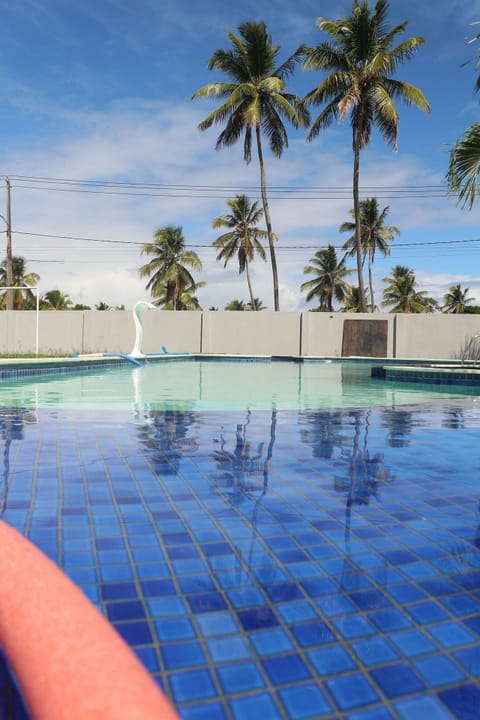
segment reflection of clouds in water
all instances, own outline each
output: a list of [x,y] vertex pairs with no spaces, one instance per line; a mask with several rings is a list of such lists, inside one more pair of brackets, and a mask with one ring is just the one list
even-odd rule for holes
[[6,407],[0,409],[0,432],[2,440],[4,440],[3,459],[3,476],[0,485],[0,518],[4,513],[6,509],[10,477],[10,457],[12,441],[16,441],[23,440],[24,434],[25,426],[29,424],[37,423],[37,417],[35,411],[29,408],[17,407],[10,408]]

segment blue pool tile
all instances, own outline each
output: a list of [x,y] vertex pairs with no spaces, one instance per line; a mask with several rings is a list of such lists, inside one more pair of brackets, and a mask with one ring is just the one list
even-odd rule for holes
[[478,720],[480,704],[480,690],[476,684],[468,683],[469,684],[459,685],[453,688],[438,692],[438,696],[451,712],[454,717],[458,720]]
[[147,622],[123,622],[115,625],[115,628],[128,644],[133,645],[143,645],[152,643],[152,637],[149,626]]
[[451,622],[440,625],[432,626],[428,628],[429,633],[440,642],[442,646],[448,649],[457,648],[461,646],[472,642],[476,640],[475,636],[472,634],[459,623]]
[[226,662],[236,660],[249,659],[251,654],[245,639],[238,636],[221,636],[223,637],[209,639],[206,643],[213,662],[218,663]]
[[435,579],[420,581],[419,586],[432,596],[437,598],[446,595],[458,593],[459,589],[457,585],[446,578],[435,578]]
[[480,602],[469,595],[458,595],[441,598],[441,603],[453,614],[458,617],[462,617],[466,615],[470,615],[480,611]]
[[334,595],[328,595],[316,598],[315,601],[316,605],[320,608],[323,614],[328,617],[335,617],[339,615],[345,615],[345,614],[357,612],[357,609],[353,603],[342,594],[339,593]]
[[276,607],[277,611],[284,621],[284,622],[288,624],[310,620],[317,618],[318,613],[307,600],[278,604]]
[[214,612],[203,615],[196,615],[195,619],[202,633],[206,637],[211,637],[230,634],[238,632],[238,627],[233,617],[227,612]]
[[396,664],[374,669],[370,671],[372,677],[385,695],[390,699],[409,694],[424,689],[424,684],[410,668],[406,663],[397,663]]
[[186,643],[178,643],[170,645],[165,645],[161,647],[161,653],[166,670],[169,670],[192,667],[206,664],[206,659],[204,653],[200,644],[196,642],[188,642]]
[[394,706],[401,720],[425,720],[430,718],[432,720],[451,720],[452,717],[438,698],[431,696],[424,696],[397,702]]
[[226,609],[227,606],[224,598],[220,592],[211,592],[209,593],[199,593],[187,596],[187,598],[190,608],[193,613],[201,613],[212,612]]
[[177,673],[173,673],[168,677],[173,698],[175,702],[183,702],[216,697],[216,690],[209,670],[205,669]]
[[367,611],[391,606],[391,601],[379,590],[368,590],[366,591],[350,593],[350,597],[357,606],[363,611]]
[[153,579],[151,580],[145,580],[141,581],[141,586],[144,596],[149,597],[155,597],[167,595],[172,595],[176,594],[175,584],[169,579]]
[[453,575],[451,579],[456,583],[462,587],[468,590],[480,589],[480,574],[473,570],[471,571],[467,571]]
[[332,712],[332,707],[322,691],[316,684],[307,684],[279,690],[278,694],[288,714],[289,720],[315,720],[324,716]]
[[292,582],[286,582],[282,583],[277,583],[264,586],[264,589],[271,601],[276,603],[303,598],[303,594],[297,584]]
[[228,720],[224,709],[221,703],[217,702],[203,702],[199,705],[187,706],[181,706],[180,709],[182,720]]
[[371,708],[357,712],[352,713],[345,716],[345,720],[394,720],[394,717],[390,711],[385,707],[374,707],[376,708]]
[[360,614],[355,614],[353,615],[349,615],[339,618],[334,618],[332,622],[338,634],[347,639],[352,639],[375,634],[377,632],[368,619],[364,616]]
[[238,611],[238,617],[245,631],[252,631],[264,628],[277,626],[279,622],[273,610],[268,606],[264,605],[245,610]]
[[124,620],[143,619],[146,617],[145,610],[143,603],[139,601],[123,601],[119,602],[109,603],[106,606],[107,615],[108,619],[114,622]]
[[424,592],[412,583],[401,583],[388,587],[387,593],[400,603],[407,603],[423,599],[426,597]]
[[381,610],[371,613],[369,617],[382,631],[387,633],[409,627],[413,624],[411,622],[400,609],[392,608]]
[[261,604],[265,602],[265,598],[259,589],[251,586],[246,587],[242,587],[230,590],[227,593],[230,602],[234,608],[245,608]]
[[262,664],[271,681],[276,684],[282,684],[311,678],[311,672],[299,655],[293,654],[283,654],[285,655],[269,657],[263,660]]
[[408,606],[408,612],[414,619],[418,625],[424,625],[448,618],[447,613],[436,603],[432,601],[425,601],[420,603],[414,604]]
[[193,626],[190,620],[186,617],[177,617],[153,621],[154,623],[157,635],[160,642],[191,639],[197,637]]
[[476,634],[477,636],[480,635],[480,615],[476,615],[474,616],[463,620],[464,625],[472,632]]
[[301,647],[310,647],[327,644],[335,641],[335,636],[326,624],[322,621],[314,621],[292,626],[291,629]]
[[147,598],[146,601],[149,611],[152,617],[165,617],[179,615],[187,615],[187,608],[182,598],[176,596],[168,595],[167,596]]
[[402,565],[410,563],[417,562],[419,557],[410,551],[406,550],[389,550],[382,553],[382,556],[388,564],[396,566],[397,565]]
[[286,632],[280,628],[276,628],[269,630],[265,630],[254,633],[250,636],[250,640],[255,648],[256,652],[261,656],[271,655],[287,651],[293,649],[293,645]]
[[216,671],[223,691],[228,694],[247,692],[265,687],[265,682],[257,666],[253,663],[234,663],[236,664],[222,666],[218,667]]
[[475,677],[480,676],[480,649],[477,645],[470,647],[455,651],[453,655],[466,671]]
[[436,649],[435,644],[419,630],[410,630],[410,631],[391,633],[390,638],[392,641],[406,657],[412,657],[428,653]]
[[385,663],[398,658],[398,655],[388,642],[383,637],[375,637],[359,641],[352,644],[352,647],[365,666],[371,666]]
[[307,578],[300,583],[305,593],[313,597],[321,595],[331,594],[337,592],[338,588],[332,579],[325,577],[316,577],[309,579]]
[[281,720],[282,716],[280,712],[269,694],[264,693],[252,694],[248,696],[230,700],[229,705],[234,720],[253,720],[253,718],[260,718],[263,720]]
[[433,656],[435,657],[423,658],[415,661],[414,665],[417,670],[431,687],[437,687],[459,681],[465,679],[465,675],[448,657],[442,656]]
[[308,658],[313,665],[320,676],[337,674],[349,670],[356,668],[356,665],[349,653],[339,644],[327,646],[306,652]]
[[363,674],[359,673],[354,674],[327,680],[326,685],[341,710],[345,711],[359,708],[378,701],[378,695],[372,686]]
[[128,599],[137,597],[137,589],[134,583],[124,582],[126,583],[102,583],[100,586],[102,599],[106,601],[111,600]]
[[137,655],[143,664],[152,674],[159,671],[159,667],[158,660],[156,655],[155,648],[151,646],[141,647],[134,649]]

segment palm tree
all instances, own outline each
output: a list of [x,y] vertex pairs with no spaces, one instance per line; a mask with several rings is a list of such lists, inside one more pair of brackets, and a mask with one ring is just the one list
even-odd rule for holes
[[187,266],[195,270],[202,270],[202,264],[197,254],[193,251],[185,250],[186,242],[182,232],[182,228],[169,225],[156,230],[154,236],[156,240],[152,243],[145,243],[141,252],[154,257],[139,269],[140,276],[149,278],[146,289],[150,290],[152,298],[165,298],[165,305],[171,305],[171,310],[178,310],[181,303],[179,300],[181,291],[198,287]]
[[[400,235],[398,227],[383,225],[390,208],[386,206],[380,214],[377,198],[368,198],[360,201],[360,216],[363,257],[362,266],[368,256],[368,272],[370,296],[370,306],[371,312],[375,311],[373,284],[373,264],[376,250],[380,251],[385,258],[391,253],[388,243],[394,239],[394,235]],[[345,222],[339,228],[339,232],[353,232],[351,236],[343,245],[343,250],[348,250],[347,256],[352,257],[356,255],[356,249],[355,222]],[[354,211],[350,210],[351,214],[354,218]]]
[[458,314],[465,313],[467,306],[473,302],[473,298],[468,297],[469,288],[462,290],[460,283],[450,287],[448,291],[444,296],[444,304],[441,310],[446,313]]
[[[339,312],[357,313],[361,312],[360,307],[360,292],[358,286],[350,286],[347,293],[344,298],[342,307]],[[368,296],[367,301],[368,303]]]
[[389,312],[396,313],[419,313],[432,312],[439,306],[435,299],[428,297],[426,291],[420,291],[416,290],[417,285],[414,270],[405,266],[397,265],[392,269],[391,277],[384,278],[382,282],[389,283],[383,292],[383,299],[382,306],[392,308]]
[[224,261],[224,268],[235,254],[237,255],[240,275],[245,271],[251,303],[254,299],[249,268],[249,264],[253,261],[255,250],[265,262],[266,260],[266,253],[259,239],[268,235],[266,231],[258,228],[257,224],[262,218],[264,214],[257,201],[251,202],[246,195],[237,195],[233,200],[227,200],[227,205],[232,209],[230,213],[215,218],[212,223],[213,228],[225,227],[231,229],[219,237],[213,242],[213,247],[222,248],[216,259]]
[[181,279],[178,294],[176,300],[176,307],[174,307],[174,302],[173,298],[169,293],[169,287],[168,283],[160,283],[158,286],[158,294],[152,304],[161,307],[165,310],[173,310],[182,311],[199,310],[203,309],[194,293],[199,289],[205,286],[205,282],[195,282],[186,286]]
[[49,310],[70,310],[72,307],[72,302],[68,294],[61,293],[58,289],[47,291],[41,300],[42,309]]
[[95,309],[98,311],[108,311],[110,310],[110,306],[105,302],[104,301],[100,301],[95,305]]
[[[33,287],[38,285],[40,277],[37,273],[27,273],[26,262],[23,257],[15,256],[12,259],[12,268],[13,280],[12,284],[15,289],[13,292],[13,309],[17,310],[24,309],[31,309],[35,308],[36,302],[34,293],[27,286]],[[7,262],[5,259],[0,265],[0,287],[7,287],[7,271],[6,266]],[[6,307],[6,298],[7,294],[6,292],[1,295],[1,307]]]
[[331,71],[314,90],[307,94],[305,101],[317,106],[327,103],[312,125],[307,137],[309,141],[315,138],[322,129],[328,127],[337,117],[341,122],[350,114],[352,132],[353,164],[353,196],[357,266],[362,311],[366,311],[366,305],[362,266],[363,253],[361,231],[359,188],[360,151],[370,142],[372,129],[375,124],[385,141],[396,150],[397,144],[399,115],[393,100],[398,98],[425,111],[429,111],[429,104],[420,89],[408,83],[393,79],[391,75],[400,63],[410,58],[425,40],[420,37],[412,37],[395,46],[396,37],[406,29],[408,20],[390,29],[387,24],[388,0],[377,0],[373,11],[369,8],[367,0],[354,0],[351,13],[344,18],[332,21],[322,18],[317,19],[317,26],[331,37],[331,42],[325,41],[312,48],[305,48],[304,70]]
[[244,301],[236,299],[232,299],[234,300],[229,301],[225,307],[225,310],[230,311],[245,311],[245,305]]
[[262,142],[262,132],[268,139],[270,150],[278,158],[288,145],[288,138],[283,119],[290,121],[295,128],[299,126],[306,127],[309,115],[298,96],[285,92],[287,78],[291,75],[302,52],[300,48],[282,64],[277,67],[277,57],[280,47],[273,44],[264,22],[243,22],[238,28],[239,37],[229,31],[228,36],[232,46],[228,50],[217,49],[209,60],[208,68],[226,74],[228,82],[213,82],[202,87],[194,93],[193,97],[222,98],[222,104],[205,118],[198,126],[203,131],[215,124],[226,124],[216,142],[216,149],[232,146],[244,134],[243,155],[247,165],[252,159],[252,132],[254,132],[259,165],[262,202],[265,216],[272,268],[274,303],[274,310],[279,310],[278,274],[274,243],[275,237],[272,228],[266,185],[266,175]]
[[342,302],[349,292],[349,284],[343,279],[353,271],[345,268],[346,259],[345,256],[338,262],[336,251],[333,245],[328,245],[327,249],[323,249],[316,252],[314,257],[310,259],[311,265],[305,267],[303,273],[315,275],[314,278],[303,283],[300,288],[302,292],[307,292],[306,302],[308,302],[315,298],[318,298],[320,309],[333,312],[333,299]]
[[253,300],[249,301],[246,306],[247,311],[261,311],[267,309],[263,304],[262,300],[258,298],[253,298]]

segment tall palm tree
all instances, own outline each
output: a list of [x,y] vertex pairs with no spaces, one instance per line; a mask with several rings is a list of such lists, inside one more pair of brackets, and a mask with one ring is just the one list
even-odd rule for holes
[[349,292],[349,286],[344,278],[353,271],[345,267],[346,259],[344,256],[339,262],[334,246],[328,245],[327,249],[323,249],[316,252],[314,257],[310,259],[311,265],[305,267],[303,272],[306,274],[316,275],[314,278],[303,283],[300,288],[302,292],[307,292],[306,302],[308,302],[315,298],[319,300],[319,308],[331,312],[333,311],[333,299],[342,302]]
[[252,132],[255,137],[260,173],[261,194],[268,236],[273,280],[274,310],[279,310],[278,274],[272,226],[267,193],[266,176],[262,140],[262,132],[268,140],[270,149],[277,158],[288,145],[288,138],[283,119],[289,120],[295,128],[299,126],[305,127],[308,123],[309,114],[298,97],[285,91],[287,78],[293,73],[296,62],[301,56],[301,47],[282,64],[277,66],[277,57],[280,47],[273,44],[264,22],[243,22],[238,28],[239,35],[227,33],[232,46],[228,50],[217,49],[209,60],[208,68],[226,74],[228,82],[213,82],[202,87],[194,93],[193,97],[222,98],[222,104],[207,116],[198,126],[203,131],[215,124],[226,124],[216,142],[216,149],[234,145],[243,133],[244,139],[243,148],[244,160],[248,165],[252,156]]
[[[34,309],[36,302],[34,293],[27,286],[37,286],[41,277],[33,272],[27,272],[26,263],[24,257],[14,256],[12,259],[12,266],[13,280],[12,285],[16,288],[13,292],[13,309],[17,310],[24,309]],[[7,287],[7,262],[5,259],[0,265],[0,287]],[[1,307],[6,307],[6,300],[7,294],[6,292],[1,295]]]
[[213,228],[229,228],[230,230],[219,237],[213,242],[213,247],[222,248],[216,259],[224,261],[224,267],[235,254],[237,255],[240,275],[245,271],[251,303],[255,302],[250,277],[249,264],[253,261],[255,250],[265,262],[266,260],[266,253],[259,239],[267,236],[267,232],[256,225],[262,218],[264,214],[257,201],[251,202],[246,195],[237,195],[233,200],[227,200],[227,204],[230,208],[231,212],[214,219],[212,223]]
[[[360,212],[361,238],[363,254],[363,263],[368,256],[368,271],[371,313],[375,311],[373,284],[373,265],[376,249],[385,257],[391,253],[388,243],[401,233],[396,226],[383,225],[390,208],[386,206],[380,213],[377,198],[368,198],[360,201]],[[345,222],[339,228],[340,232],[352,232],[351,237],[343,244],[343,249],[348,251],[347,256],[356,256],[356,240],[355,231],[356,227],[354,222]],[[353,209],[350,214],[354,217]]]
[[446,313],[459,314],[464,313],[467,306],[473,302],[473,298],[468,297],[469,288],[462,290],[461,284],[457,284],[450,287],[448,291],[444,296],[444,304],[442,307],[442,311]]
[[251,311],[261,311],[267,309],[263,304],[262,300],[256,297],[257,298],[253,298],[253,301],[249,301],[246,306],[246,310]]
[[313,91],[307,94],[305,101],[315,106],[327,103],[313,123],[307,137],[309,141],[315,138],[322,129],[327,127],[337,118],[342,122],[349,114],[352,128],[353,168],[353,196],[357,266],[362,311],[367,311],[362,268],[363,251],[362,246],[359,189],[360,151],[369,144],[373,127],[377,126],[384,140],[396,150],[397,144],[399,115],[393,100],[400,99],[425,111],[429,111],[429,104],[420,89],[408,83],[391,78],[399,64],[410,58],[425,40],[420,37],[412,37],[394,46],[398,35],[406,29],[408,20],[390,29],[387,23],[389,5],[387,0],[377,0],[373,11],[369,8],[367,0],[354,0],[351,14],[338,20],[317,19],[317,26],[331,37],[331,42],[325,41],[314,47],[305,49],[304,69],[330,72]]
[[72,302],[68,294],[61,293],[57,288],[46,292],[41,301],[41,305],[42,309],[59,311],[60,310],[68,310],[72,309]]
[[391,307],[390,313],[421,313],[432,312],[438,307],[438,303],[432,298],[427,296],[427,292],[416,290],[417,285],[414,270],[406,266],[396,265],[392,270],[391,277],[384,278],[383,282],[388,283],[383,292],[383,298],[382,307]]
[[188,311],[195,310],[203,310],[194,292],[205,286],[205,282],[196,282],[185,286],[181,280],[178,294],[176,300],[176,305],[175,309],[173,298],[169,293],[169,287],[168,283],[160,283],[157,289],[158,294],[154,300],[153,304],[166,310]]
[[[360,307],[360,292],[358,286],[349,286],[348,291],[343,300],[343,305],[340,309],[340,312],[357,313],[361,312]],[[368,301],[368,295],[367,297],[367,303]]]
[[202,270],[202,264],[198,256],[194,251],[186,250],[186,242],[182,232],[182,228],[169,225],[156,230],[154,236],[154,242],[143,244],[142,254],[153,256],[151,260],[139,269],[140,276],[149,278],[146,289],[150,290],[152,298],[163,298],[166,292],[165,304],[170,304],[173,310],[179,309],[179,301],[181,289],[196,288],[196,283],[187,266],[195,270]]
[[229,301],[225,307],[225,310],[230,311],[245,311],[246,307],[244,301],[238,299],[234,299],[230,301]]

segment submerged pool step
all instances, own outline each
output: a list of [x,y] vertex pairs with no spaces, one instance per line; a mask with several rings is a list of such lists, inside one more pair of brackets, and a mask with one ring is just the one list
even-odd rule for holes
[[480,368],[467,368],[463,366],[451,367],[431,365],[432,366],[376,366],[371,369],[371,377],[389,381],[428,384],[444,385],[467,386],[480,387]]

